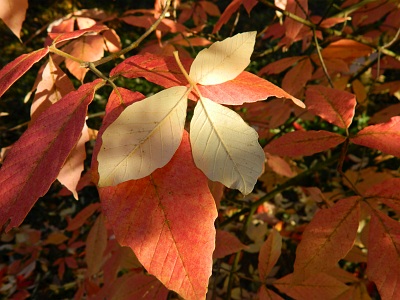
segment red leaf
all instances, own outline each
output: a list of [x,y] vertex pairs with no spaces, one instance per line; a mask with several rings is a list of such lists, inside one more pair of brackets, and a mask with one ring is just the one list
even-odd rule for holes
[[347,92],[318,85],[307,86],[306,95],[306,99],[305,103],[308,110],[331,123],[343,128],[349,128],[355,113],[356,99],[354,95]]
[[261,281],[264,282],[266,281],[268,275],[278,260],[281,254],[282,242],[282,238],[277,230],[273,229],[270,233],[267,240],[263,244],[260,250],[259,256],[258,261],[259,259],[258,267]]
[[92,216],[95,211],[97,211],[100,205],[99,203],[92,203],[94,204],[90,204],[80,211],[72,220],[68,221],[68,225],[66,229],[68,231],[73,231],[77,229],[83,225],[87,220],[90,216]]
[[70,40],[75,39],[84,35],[89,35],[96,34],[109,29],[107,26],[103,25],[95,25],[89,28],[78,30],[72,32],[56,33],[48,33],[49,37],[54,40],[52,44],[57,44],[66,41]]
[[291,57],[287,57],[271,63],[263,67],[258,73],[259,77],[260,76],[264,74],[268,75],[271,74],[278,74],[282,72],[292,66],[300,60],[306,58],[303,56],[295,56]]
[[336,266],[337,262],[347,254],[352,247],[357,234],[360,213],[359,206],[359,197],[355,196],[340,200],[331,208],[319,210],[304,231],[301,242],[298,246],[296,252],[296,260],[294,266],[293,280],[297,283],[311,277],[320,272],[324,272]]
[[[304,19],[308,18],[307,17],[308,9],[308,1],[306,0],[297,0],[299,1],[292,0],[288,0],[287,2],[286,9],[287,11]],[[286,37],[290,42],[289,46],[294,40],[295,42],[296,38],[300,32],[304,25],[301,23],[291,18],[287,17],[285,18],[284,24],[286,31]]]
[[223,25],[227,23],[231,17],[239,8],[242,3],[242,0],[233,0],[226,8],[222,14],[219,18],[217,22],[214,27],[212,34],[213,32],[213,34],[219,31]]
[[107,245],[107,231],[105,225],[104,217],[101,213],[96,220],[94,224],[90,230],[86,242],[86,247],[85,251],[86,255],[85,257],[88,268],[88,276],[92,276],[99,272],[102,266],[103,259],[103,255]]
[[294,299],[336,299],[340,295],[348,290],[350,288],[348,286],[334,278],[324,273],[318,273],[308,278],[304,282],[297,284],[293,284],[293,278],[292,273],[274,282],[274,286],[278,288],[282,292],[286,294]]
[[400,299],[400,272],[397,271],[400,270],[400,223],[378,211],[373,210],[370,225],[368,246],[369,244],[368,253],[367,272],[368,278],[375,283],[382,299]]
[[67,157],[81,135],[87,112],[88,105],[92,101],[96,87],[101,80],[83,85],[76,91],[70,93],[58,102],[51,106],[31,125],[14,145],[9,152],[0,171],[0,212],[0,226],[12,219],[6,230],[19,225],[37,200],[46,193],[57,176]]
[[101,299],[129,300],[133,299],[150,300],[166,300],[169,292],[154,276],[147,275],[140,273],[139,274],[131,272],[118,278],[111,286],[107,286],[104,294],[101,294]]
[[26,11],[28,8],[28,0],[15,0],[11,1],[0,1],[0,17],[3,21],[20,40],[20,34],[22,26],[26,16]]
[[215,249],[213,255],[213,259],[223,258],[224,257],[230,254],[232,254],[247,248],[247,246],[240,242],[240,240],[235,236],[231,233],[223,230],[216,230],[216,242]]
[[276,173],[283,176],[289,177],[293,177],[295,174],[292,170],[289,164],[282,158],[278,156],[274,156],[269,154],[270,153],[266,153],[267,163],[268,166]]
[[293,157],[300,156],[306,156],[327,150],[340,144],[345,141],[345,137],[338,134],[322,130],[318,131],[308,130],[310,131],[296,131],[287,133],[281,137],[273,141],[264,148],[266,152],[281,156],[289,156]]
[[357,135],[351,138],[351,141],[356,144],[368,147],[382,151],[382,152],[400,157],[400,116],[396,116],[391,118],[389,122],[375,125],[368,126],[357,133]]
[[282,88],[290,94],[297,96],[299,96],[302,90],[306,85],[307,81],[311,79],[312,75],[313,68],[309,59],[305,59],[300,61],[291,69],[286,73],[282,81]]
[[[203,96],[211,99],[215,102],[222,104],[240,105],[246,102],[254,102],[271,97],[286,98],[291,99],[297,106],[304,107],[303,103],[286,92],[268,81],[248,72],[243,72],[234,79],[224,83],[216,85],[204,86],[199,85],[198,87]],[[179,85],[186,86],[188,83],[173,57],[160,57],[147,53],[143,55],[137,55],[127,59],[112,70],[110,74],[112,76],[121,75],[128,78],[144,77],[149,81],[167,88]],[[188,72],[193,59],[181,59],[183,65]],[[189,98],[197,101],[197,97],[192,93]]]
[[5,66],[0,71],[0,97],[7,91],[10,86],[30,69],[32,65],[42,59],[49,51],[48,47],[32,52],[28,54],[24,54],[20,56]]
[[377,200],[381,202],[390,207],[400,213],[400,178],[392,178],[384,181],[380,183],[374,185],[369,189],[365,192],[365,196],[375,198],[371,201],[375,201]]

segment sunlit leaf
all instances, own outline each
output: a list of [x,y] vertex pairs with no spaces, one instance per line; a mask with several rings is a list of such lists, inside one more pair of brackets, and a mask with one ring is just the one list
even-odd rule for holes
[[4,0],[0,2],[0,17],[3,21],[20,40],[20,34],[22,26],[26,16],[26,12],[28,8],[28,0]]
[[195,164],[212,180],[221,182],[227,187],[240,190],[245,195],[250,193],[253,189],[258,177],[261,175],[265,158],[264,152],[258,142],[258,135],[254,129],[247,125],[239,115],[233,111],[204,97],[195,107],[194,114],[190,127],[190,137]]
[[376,125],[372,125],[365,128],[358,132],[357,135],[351,138],[351,141],[356,144],[368,147],[379,150],[387,154],[391,154],[400,157],[400,116],[396,116],[391,118],[389,122],[385,123],[381,123]]
[[278,260],[281,254],[282,242],[282,238],[277,230],[273,229],[269,234],[268,238],[262,246],[259,253],[259,260],[258,267],[261,281],[265,281],[268,275]]
[[312,277],[319,272],[324,272],[335,266],[339,260],[346,256],[346,255],[353,245],[357,232],[359,221],[359,197],[355,197],[346,198],[339,201],[331,208],[319,210],[304,231],[301,242],[298,246],[296,252],[296,260],[294,266],[293,280],[300,282],[308,278]]
[[247,246],[240,242],[240,241],[236,236],[231,233],[227,231],[221,230],[217,230],[216,233],[216,242],[215,249],[213,255],[213,259],[222,258],[230,254],[237,252],[246,248],[246,247]]
[[128,180],[142,178],[151,174],[155,169],[163,167],[168,163],[178,147],[181,141],[185,122],[187,103],[187,87],[178,86],[160,92],[139,102],[137,102],[127,107],[121,114],[106,130],[102,136],[103,144],[98,156],[100,177],[99,184],[101,186],[115,185]]
[[347,92],[318,85],[312,85],[307,88],[305,104],[307,105],[307,109],[313,113],[321,117],[331,123],[343,128],[349,128],[355,113],[356,100],[355,95]]
[[256,32],[245,32],[226,39],[220,42],[215,42],[207,49],[202,49],[196,57],[191,66],[189,76],[195,82],[204,85],[213,85],[222,83],[233,79],[236,77],[247,67],[250,62],[250,57],[253,51],[256,37]]

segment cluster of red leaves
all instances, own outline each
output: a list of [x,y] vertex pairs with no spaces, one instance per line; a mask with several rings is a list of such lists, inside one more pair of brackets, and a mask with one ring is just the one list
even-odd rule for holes
[[[169,18],[162,18],[155,33],[156,39],[141,45],[139,53],[119,63],[109,73],[111,80],[96,69],[105,53],[120,57],[122,48],[119,35],[109,25],[119,21],[135,27],[150,28],[160,16],[166,1],[155,1],[154,9],[127,10],[122,16],[110,15],[98,10],[80,11],[60,19],[50,25],[45,47],[19,57],[0,70],[0,96],[37,62],[48,55],[48,60],[39,73],[35,85],[29,128],[1,158],[5,158],[0,171],[0,224],[7,233],[1,237],[13,263],[0,265],[1,294],[17,299],[25,299],[35,282],[33,272],[52,247],[63,253],[50,267],[57,267],[57,277],[61,282],[68,269],[79,277],[75,284],[75,298],[114,299],[166,299],[170,289],[186,299],[203,299],[208,290],[216,297],[281,299],[285,294],[295,299],[370,299],[372,282],[383,300],[400,298],[399,273],[392,271],[400,269],[400,175],[394,166],[400,154],[400,128],[399,105],[391,105],[369,117],[368,110],[377,106],[373,99],[384,93],[398,98],[399,81],[386,82],[383,77],[389,69],[399,70],[398,54],[390,50],[398,35],[400,9],[395,2],[379,0],[367,5],[357,0],[346,1],[337,14],[324,18],[309,11],[307,0],[269,1],[233,0],[222,13],[214,2],[199,1],[192,5],[183,1],[175,1]],[[118,78],[142,78],[166,88],[188,84],[171,55],[174,50],[180,51],[184,68],[188,70],[192,62],[188,48],[208,46],[216,36],[204,34],[209,18],[220,16],[212,31],[214,35],[229,26],[234,13],[254,13],[254,6],[275,8],[277,18],[265,25],[260,40],[276,43],[276,49],[288,50],[300,42],[303,55],[283,58],[261,67],[258,76],[280,76],[283,90],[248,71],[223,84],[198,87],[201,93],[219,103],[232,105],[259,133],[267,158],[266,168],[254,192],[244,199],[223,189],[218,183],[210,183],[193,162],[188,134],[184,134],[181,145],[170,162],[147,177],[122,183],[116,186],[98,188],[101,204],[90,204],[68,223],[67,228],[42,236],[44,232],[25,226],[9,231],[21,224],[36,201],[47,193],[57,178],[78,200],[80,188],[98,183],[97,158],[104,130],[116,119],[126,106],[144,98],[141,93],[118,87],[110,94],[92,152],[91,169],[82,175],[90,135],[86,123],[87,112],[97,90]],[[6,8],[18,12],[11,15],[5,10],[0,16],[18,37],[26,8],[26,0],[23,5]],[[283,244],[297,246],[294,265],[288,268],[280,260]],[[304,99],[307,109],[301,109],[282,99]],[[101,78],[83,84],[89,68]],[[258,253],[258,263],[245,265],[250,253]],[[300,204],[296,208],[286,197],[289,189]],[[242,283],[249,278],[257,283],[256,288],[245,288]],[[316,176],[329,168],[330,183]],[[82,83],[76,91],[66,71]],[[304,184],[301,179],[313,177],[316,182]],[[218,270],[212,275],[212,265],[217,260]],[[366,114],[370,119],[369,125],[361,118]],[[364,29],[379,20],[379,24],[368,30]],[[196,102],[196,93],[188,96]],[[215,231],[215,218],[220,229]],[[82,239],[84,228],[89,233]],[[363,151],[367,157],[358,157]]]

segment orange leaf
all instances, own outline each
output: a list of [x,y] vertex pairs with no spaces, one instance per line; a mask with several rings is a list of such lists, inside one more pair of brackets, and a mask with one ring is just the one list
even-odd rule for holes
[[372,48],[366,45],[360,43],[353,40],[345,39],[340,39],[340,40],[333,42],[322,50],[322,54],[323,58],[337,58],[351,62],[353,60],[357,58],[369,55],[373,50]]
[[324,273],[317,273],[312,276],[306,279],[305,281],[298,284],[293,283],[293,278],[292,273],[274,282],[274,286],[278,288],[282,292],[295,299],[334,299],[349,289],[349,287],[343,283],[332,277]]
[[270,233],[267,240],[265,241],[260,250],[258,267],[261,281],[266,281],[268,275],[278,260],[281,254],[282,242],[282,238],[277,230],[273,229]]
[[282,88],[290,94],[298,97],[300,93],[305,86],[307,81],[311,79],[312,75],[313,68],[309,59],[304,59],[299,62],[291,69],[286,73],[282,81]]
[[95,25],[89,28],[78,30],[71,32],[64,32],[60,33],[54,32],[48,33],[49,36],[53,41],[54,39],[53,43],[56,44],[66,41],[70,40],[75,39],[84,35],[89,35],[95,33],[99,33],[103,31],[108,30],[108,27],[104,25]]
[[263,67],[258,73],[259,77],[260,76],[264,74],[268,75],[271,74],[278,74],[282,72],[292,66],[300,60],[304,59],[306,57],[302,56],[293,56],[291,57],[287,57],[271,63]]
[[343,128],[349,128],[355,113],[356,100],[354,95],[347,92],[318,85],[307,86],[306,95],[306,99],[305,103],[308,110],[331,123]]
[[375,283],[382,299],[400,299],[400,272],[397,271],[400,270],[400,223],[378,211],[374,210],[371,218],[368,245],[369,245],[368,252],[367,272],[368,278]]
[[271,290],[266,288],[263,284],[258,292],[258,294],[259,300],[283,300],[283,298]]
[[247,246],[240,242],[240,240],[235,236],[231,233],[223,230],[216,230],[216,242],[215,249],[213,255],[213,259],[223,258],[224,257],[230,254],[232,254],[247,248]]
[[387,205],[392,208],[398,212],[400,212],[400,178],[392,178],[384,181],[380,183],[374,185],[364,193],[366,197],[373,197],[373,201],[377,200]]
[[359,220],[359,197],[354,196],[340,200],[331,208],[319,210],[304,231],[301,242],[298,246],[296,252],[296,260],[294,266],[293,280],[297,283],[309,278],[314,277],[317,273],[326,271],[334,267],[341,258],[345,257],[352,247],[356,237]]
[[68,155],[80,137],[85,120],[88,106],[93,98],[96,87],[102,80],[98,80],[83,85],[76,91],[72,92],[56,103],[51,106],[37,118],[14,145],[9,152],[0,171],[0,211],[0,226],[12,219],[6,230],[19,225],[37,200],[46,193],[57,176]]
[[231,17],[239,8],[242,3],[242,0],[233,0],[226,8],[222,14],[219,18],[216,24],[214,25],[213,34],[219,31],[223,25],[227,23]]
[[[268,81],[248,72],[244,71],[234,79],[217,85],[204,86],[198,85],[199,90],[204,97],[212,99],[216,103],[222,104],[239,105],[247,102],[249,103],[254,102],[272,97],[291,99],[297,106],[304,107],[302,102],[280,88]],[[110,76],[120,75],[129,78],[143,77],[152,82],[167,88],[180,85],[186,86],[188,83],[173,57],[161,57],[147,53],[143,55],[136,55],[127,59],[112,70]],[[194,59],[186,58],[187,59],[180,59],[187,72],[188,71]],[[197,100],[197,96],[192,93],[188,97],[193,100]]]
[[0,70],[0,97],[7,91],[10,86],[30,69],[32,65],[40,60],[45,56],[46,56],[49,51],[48,47],[41,49],[32,52],[28,54],[24,54],[20,56],[5,66]]
[[28,0],[14,0],[10,1],[0,1],[0,17],[4,22],[16,36],[20,39],[20,34],[22,26],[26,16],[26,11],[28,8]]
[[324,130],[318,131],[308,130],[310,131],[296,131],[287,133],[281,137],[273,141],[264,148],[266,152],[277,155],[282,156],[289,156],[293,157],[300,156],[306,156],[323,151],[324,151],[336,146],[345,141],[345,137],[338,134],[329,132]]
[[283,176],[289,177],[293,177],[295,174],[292,170],[289,164],[283,158],[266,153],[267,163],[268,166],[276,173]]
[[85,257],[88,268],[88,276],[92,276],[99,272],[102,266],[103,259],[103,255],[107,245],[107,231],[105,225],[104,217],[101,213],[97,218],[94,224],[89,232],[86,242],[86,247],[85,251],[86,255]]
[[140,299],[142,300],[167,299],[169,291],[153,276],[146,275],[141,273],[131,272],[120,277],[110,286],[106,286],[102,290],[97,296],[97,299],[122,300]]
[[400,157],[400,116],[396,116],[391,118],[389,122],[385,123],[381,123],[376,125],[372,125],[365,128],[358,132],[357,135],[351,138],[351,141],[356,144],[368,147],[379,150],[387,154],[391,154]]

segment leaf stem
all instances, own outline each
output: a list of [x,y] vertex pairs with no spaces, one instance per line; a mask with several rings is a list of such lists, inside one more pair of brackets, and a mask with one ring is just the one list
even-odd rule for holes
[[319,60],[320,60],[321,66],[325,75],[328,80],[329,84],[332,87],[330,88],[334,88],[334,86],[329,74],[326,66],[321,52],[315,28],[312,28],[314,41],[315,45]]

